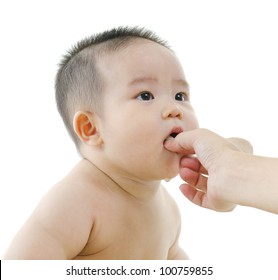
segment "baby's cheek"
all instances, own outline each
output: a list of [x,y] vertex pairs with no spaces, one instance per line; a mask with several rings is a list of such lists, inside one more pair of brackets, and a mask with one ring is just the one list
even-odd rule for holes
[[193,130],[199,128],[199,123],[196,115],[194,114],[196,113],[191,113],[191,114],[186,116],[185,119],[186,126],[186,130]]

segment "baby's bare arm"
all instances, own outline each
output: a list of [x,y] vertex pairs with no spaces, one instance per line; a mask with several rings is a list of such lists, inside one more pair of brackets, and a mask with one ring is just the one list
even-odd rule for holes
[[[168,257],[169,260],[188,260],[189,258],[185,252],[180,246],[179,243],[179,239],[181,227],[179,227],[178,234],[177,232],[177,237],[173,245],[169,250]],[[179,225],[181,226],[181,224]],[[180,224],[180,221],[179,222]]]
[[180,247],[179,243],[179,239],[181,230],[181,218],[179,209],[176,203],[172,197],[168,195],[168,192],[166,195],[167,203],[167,205],[170,206],[171,217],[172,229],[176,229],[175,238],[175,239],[172,245],[169,250],[167,259],[172,260],[185,260],[189,259],[187,255],[184,250]]
[[88,239],[92,226],[92,220],[86,206],[86,201],[75,186],[66,186],[62,184],[55,187],[44,197],[39,205],[31,216],[18,233],[12,242],[4,257],[6,259],[72,259],[83,249]]
[[188,260],[189,258],[183,249],[179,246],[178,242],[177,241],[174,245],[169,251],[168,259],[171,260]]

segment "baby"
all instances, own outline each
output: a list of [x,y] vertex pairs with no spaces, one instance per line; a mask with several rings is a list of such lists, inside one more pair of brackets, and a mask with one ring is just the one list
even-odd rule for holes
[[178,59],[166,43],[150,31],[143,28],[120,27],[80,41],[65,55],[60,65],[56,80],[56,98],[59,112],[82,158],[69,174],[46,194],[12,242],[5,255],[5,259],[127,259],[140,260],[155,259],[187,259],[186,253],[179,247],[178,241],[181,227],[180,215],[176,204],[161,184],[161,180],[174,177],[178,174],[181,156],[165,149],[164,145],[165,139],[199,126],[189,98],[189,87]]

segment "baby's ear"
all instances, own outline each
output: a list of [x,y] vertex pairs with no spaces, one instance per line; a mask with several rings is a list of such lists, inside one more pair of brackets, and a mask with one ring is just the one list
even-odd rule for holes
[[98,119],[96,115],[90,112],[78,111],[77,113],[76,111],[73,121],[73,125],[75,132],[79,138],[81,142],[87,145],[94,146],[98,146],[102,144],[103,142],[102,138],[99,132],[98,121]]

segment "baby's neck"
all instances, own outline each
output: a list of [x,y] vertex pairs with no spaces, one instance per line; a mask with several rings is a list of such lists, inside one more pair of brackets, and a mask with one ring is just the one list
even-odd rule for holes
[[96,174],[97,171],[99,177],[100,175],[103,179],[107,181],[107,187],[110,187],[112,189],[117,189],[118,191],[122,191],[126,194],[129,195],[138,200],[145,201],[154,200],[159,191],[161,185],[161,181],[159,180],[148,181],[142,180],[125,175],[116,174],[98,166],[94,163],[89,160],[83,159],[84,163],[93,171],[92,174]]
[[126,177],[115,176],[114,178],[109,177],[118,185],[119,189],[120,188],[125,192],[138,200],[147,201],[151,200],[155,198],[159,190],[161,185],[160,181],[144,181],[132,178]]

